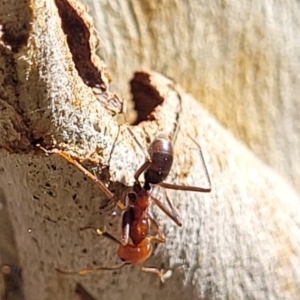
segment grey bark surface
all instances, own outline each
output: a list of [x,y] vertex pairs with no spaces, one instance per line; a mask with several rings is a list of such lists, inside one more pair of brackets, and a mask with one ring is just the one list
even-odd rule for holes
[[216,0],[169,1],[110,1],[84,0],[94,18],[96,27],[101,38],[99,53],[104,59],[114,76],[114,85],[119,94],[128,96],[127,78],[137,69],[142,67],[155,70],[175,79],[184,89],[190,93],[218,120],[266,163],[291,180],[294,186],[300,191],[299,112],[300,75],[298,71],[300,67],[299,45],[298,40],[300,25],[300,12],[299,1],[243,1],[226,0],[221,2]]
[[[99,188],[74,167],[56,155],[47,157],[34,146],[37,142],[63,149],[93,167],[98,166],[97,173],[121,199],[131,187],[134,173],[144,160],[143,154],[129,135],[126,125],[117,126],[110,103],[118,103],[118,99],[109,89],[107,72],[104,65],[94,54],[97,41],[91,21],[84,8],[74,1],[71,6],[91,34],[83,37],[84,42],[89,41],[91,55],[89,59],[97,66],[102,85],[96,94],[83,74],[78,71],[78,61],[62,28],[61,11],[70,9],[67,2],[36,1],[0,7],[0,11],[10,20],[1,41],[1,61],[3,77],[1,91],[1,127],[0,182],[4,194],[0,200],[1,207],[5,205],[14,235],[15,260],[22,271],[24,299],[81,299],[75,291],[79,284],[97,299],[297,299],[300,293],[299,252],[300,200],[292,187],[241,144],[189,95],[171,80],[149,71],[149,90],[157,93],[163,101],[151,112],[149,119],[131,128],[144,147],[161,131],[171,137],[180,125],[180,129],[175,144],[175,161],[168,181],[188,185],[207,185],[198,150],[188,134],[201,144],[213,183],[212,194],[203,194],[167,191],[183,221],[183,227],[179,228],[161,212],[152,208],[167,238],[166,244],[158,246],[153,256],[145,265],[174,271],[172,276],[163,286],[156,276],[141,272],[137,266],[129,266],[119,271],[76,276],[59,275],[54,268],[77,270],[93,265],[110,266],[118,264],[117,245],[88,231],[80,232],[79,228],[88,224],[106,228],[119,237],[121,213],[114,205],[98,209],[108,201]],[[0,243],[0,253],[6,252],[5,241]],[[0,284],[0,292],[4,293],[5,284]],[[9,261],[2,261],[2,266],[10,265]],[[67,3],[62,9],[57,7],[62,3]],[[23,30],[20,38],[18,28]]]

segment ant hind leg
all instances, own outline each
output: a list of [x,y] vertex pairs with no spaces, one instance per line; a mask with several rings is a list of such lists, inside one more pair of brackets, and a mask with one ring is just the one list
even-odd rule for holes
[[160,279],[162,283],[164,283],[166,279],[170,278],[172,276],[172,272],[173,271],[169,270],[168,271],[164,273],[163,270],[159,270],[155,268],[143,267],[142,265],[141,270],[148,273],[153,273],[157,275]]
[[55,269],[58,273],[66,275],[84,275],[88,273],[94,273],[98,271],[109,270],[116,270],[120,269],[126,265],[127,265],[127,263],[123,263],[123,264],[111,267],[99,267],[97,266],[92,268],[88,268],[82,269],[78,271],[68,271],[57,268]]
[[124,245],[125,244],[111,234],[107,232],[106,231],[104,228],[103,232],[101,229],[90,226],[87,226],[85,227],[80,228],[81,231],[85,230],[90,229],[94,230],[98,236],[102,236],[107,238],[120,245]]

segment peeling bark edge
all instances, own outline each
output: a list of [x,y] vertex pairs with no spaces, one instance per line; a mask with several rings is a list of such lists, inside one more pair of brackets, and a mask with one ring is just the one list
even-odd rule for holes
[[[107,115],[111,116],[123,111],[123,103],[117,95],[109,91],[109,83],[111,79],[104,64],[95,53],[99,43],[91,18],[88,14],[86,8],[78,1],[57,1],[55,7],[55,2],[27,1],[20,3],[0,3],[0,25],[3,31],[0,42],[1,59],[0,66],[4,78],[0,98],[0,108],[3,112],[3,117],[0,122],[11,126],[3,125],[3,129],[7,131],[0,139],[0,146],[11,152],[25,152],[31,150],[30,144],[43,139],[51,139],[52,134],[59,136],[56,125],[63,116],[53,116],[53,111],[59,108],[55,102],[57,96],[57,88],[62,82],[62,77],[64,83],[60,88],[61,104],[65,104],[64,109],[70,103],[78,112],[85,104],[89,107],[91,102],[98,102],[97,110],[105,111]],[[74,33],[75,27],[66,26],[66,23],[80,25]],[[57,141],[62,142],[61,136]]]

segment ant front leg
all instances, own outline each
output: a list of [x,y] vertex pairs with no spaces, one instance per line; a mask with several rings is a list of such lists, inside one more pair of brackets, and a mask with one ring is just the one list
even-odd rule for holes
[[[163,233],[160,229],[157,222],[156,221],[152,215],[153,214],[147,213],[152,225],[154,226],[154,230],[157,232],[158,236],[159,237],[155,237],[153,236],[147,237],[152,241],[150,242],[161,243],[165,243],[166,241],[166,239]],[[166,279],[170,278],[172,275],[172,271],[170,270],[164,273],[163,270],[159,270],[156,268],[150,267],[152,268],[142,266],[141,269],[143,271],[149,273],[153,273],[157,275],[160,279],[162,283],[164,283]]]
[[124,205],[120,200],[116,199],[114,194],[110,191],[98,177],[94,175],[82,166],[79,162],[74,159],[68,154],[65,152],[61,150],[56,149],[48,150],[44,148],[39,145],[36,146],[39,148],[43,151],[48,155],[53,154],[58,154],[70,163],[74,165],[75,166],[89,178],[95,182],[102,191],[110,200],[114,200],[116,204],[121,210],[125,210],[125,206]]
[[84,275],[90,273],[94,273],[98,271],[112,270],[116,270],[120,269],[126,265],[128,265],[128,263],[123,263],[123,264],[111,267],[102,267],[98,266],[91,268],[87,268],[76,271],[68,271],[57,268],[55,269],[58,273],[66,275]]
[[171,200],[170,202],[166,193],[166,197],[169,205],[171,209],[171,210],[166,207],[163,203],[156,198],[152,196],[151,197],[152,201],[170,218],[179,226],[180,226],[181,228],[182,224],[180,220],[179,216],[176,210],[173,206],[171,202]]

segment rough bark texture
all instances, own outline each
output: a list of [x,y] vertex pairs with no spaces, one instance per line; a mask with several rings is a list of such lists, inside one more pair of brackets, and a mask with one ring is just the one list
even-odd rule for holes
[[[162,131],[171,137],[179,126],[175,147],[174,165],[168,181],[189,185],[207,185],[198,150],[188,133],[202,145],[213,184],[213,192],[207,195],[182,192],[167,192],[183,219],[183,227],[179,228],[161,212],[153,208],[160,225],[167,237],[167,242],[156,249],[154,255],[146,264],[173,270],[173,275],[163,286],[156,276],[144,273],[134,266],[113,272],[101,272],[84,276],[69,276],[58,274],[55,267],[73,270],[95,265],[110,266],[118,263],[115,244],[88,231],[80,232],[79,228],[88,224],[107,228],[115,235],[120,234],[120,211],[112,205],[104,209],[98,208],[108,201],[99,188],[71,165],[56,155],[48,157],[34,147],[36,143],[65,149],[75,157],[97,168],[98,174],[121,199],[130,188],[135,171],[145,158],[126,130],[127,125],[118,126],[112,115],[122,111],[122,101],[109,89],[109,76],[104,65],[94,53],[98,42],[92,23],[83,6],[74,1],[17,1],[0,5],[2,29],[1,50],[1,95],[0,144],[2,149],[0,157],[0,181],[3,192],[0,196],[1,227],[0,248],[3,275],[0,293],[10,293],[10,299],[88,299],[85,290],[96,299],[297,299],[300,292],[300,249],[299,245],[300,205],[299,197],[287,183],[259,160],[227,131],[189,95],[185,93],[173,81],[153,72],[138,73],[132,83],[132,90],[141,123],[131,129],[145,148],[157,133]],[[149,100],[149,94],[153,97],[156,107]],[[260,117],[254,116],[255,122],[259,123]],[[108,4],[107,15],[112,4]],[[141,37],[140,48],[144,48]]]
[[300,28],[299,20],[300,12],[299,1],[253,1],[243,0],[239,1],[229,0],[222,1],[214,0],[169,1],[165,0],[159,1],[109,1],[85,0],[95,20],[95,25],[101,37],[100,54],[105,60],[114,76],[115,87],[121,95],[127,95],[127,78],[137,69],[142,67],[155,70],[175,79],[185,90],[193,94],[198,101],[239,139],[246,143],[262,160],[291,180],[296,188],[300,191],[299,110],[300,78],[299,74],[300,62],[298,37]]

